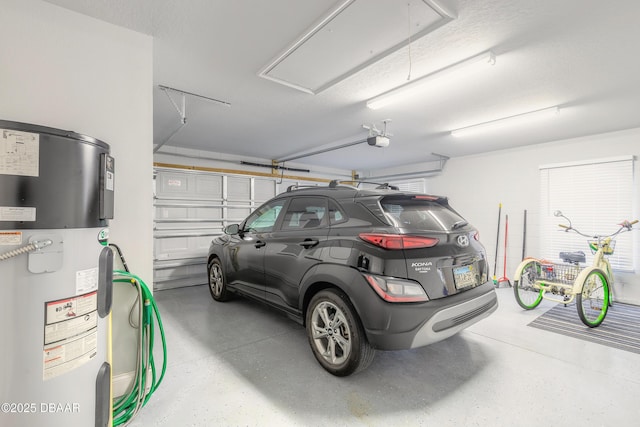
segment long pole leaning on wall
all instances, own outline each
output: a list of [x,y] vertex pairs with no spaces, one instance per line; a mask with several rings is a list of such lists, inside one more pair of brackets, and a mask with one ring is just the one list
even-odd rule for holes
[[[158,85],[159,89],[163,91],[167,96],[179,115],[181,123],[179,127],[172,132],[164,141],[160,143],[153,149],[153,153],[156,153],[161,147],[167,143],[187,124],[186,109],[186,96],[188,95],[216,103],[216,104],[230,108],[231,104],[227,102],[201,95],[166,86],[162,85]],[[177,104],[171,96],[169,92],[174,92],[181,95],[181,107]]]

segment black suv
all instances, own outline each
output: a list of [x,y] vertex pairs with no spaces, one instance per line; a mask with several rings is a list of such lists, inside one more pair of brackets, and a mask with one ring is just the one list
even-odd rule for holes
[[492,313],[498,305],[493,283],[490,279],[485,250],[479,241],[477,231],[450,207],[446,198],[399,191],[394,187],[384,184],[372,189],[362,189],[334,182],[327,187],[298,188],[294,186],[262,205],[241,223],[226,226],[224,235],[215,238],[210,247],[207,263],[210,293],[216,301],[225,301],[235,293],[258,300],[278,309],[306,327],[308,338],[315,357],[328,372],[338,376],[349,375],[368,366],[373,359],[376,350],[398,350],[420,347],[449,337]]

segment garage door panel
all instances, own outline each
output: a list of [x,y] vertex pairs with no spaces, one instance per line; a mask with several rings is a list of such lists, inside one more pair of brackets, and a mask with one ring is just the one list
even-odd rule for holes
[[190,191],[190,185],[188,177],[182,173],[172,172],[174,173],[167,173],[163,174],[156,179],[156,193],[163,196],[170,195],[174,196],[177,195],[188,194]]
[[256,179],[254,185],[254,191],[255,195],[254,198],[255,202],[259,205],[274,197],[276,194],[276,185],[274,180]]
[[182,219],[205,220],[221,220],[223,217],[222,207],[215,207],[203,206],[201,207],[156,207],[156,221],[178,220]]
[[252,212],[253,208],[249,202],[244,203],[238,202],[234,202],[234,205],[227,207],[227,218],[231,221],[240,222],[245,218]]
[[196,194],[199,198],[214,199],[222,199],[223,193],[223,176],[216,176],[204,175],[198,174],[195,179],[196,185]]
[[172,258],[172,254],[176,254],[177,253],[182,254],[189,250],[189,237],[164,237],[162,238],[156,238],[155,251],[155,257],[158,259],[165,259]]
[[159,260],[170,260],[196,258],[205,260],[207,255],[208,249],[212,238],[206,236],[194,237],[174,237],[156,238],[155,253],[155,258]]
[[156,223],[155,228],[157,234],[165,235],[169,232],[177,232],[175,234],[181,231],[188,232],[192,235],[198,231],[210,235],[213,233],[221,233],[224,227],[221,220],[213,222],[211,221],[199,221],[195,222],[181,221],[175,220],[177,221],[161,222]]
[[158,290],[169,289],[180,287],[207,284],[207,273],[205,263],[193,264],[180,265],[179,262],[173,262],[172,264],[166,263],[169,267],[156,267],[156,272],[154,276],[154,289]]
[[209,200],[222,199],[223,193],[223,178],[219,176],[197,172],[183,171],[184,172],[164,171],[157,174],[156,183],[156,197],[161,199],[166,198],[190,200],[197,199]]
[[206,283],[206,258],[211,241],[215,236],[223,234],[223,228],[232,223],[241,223],[257,206],[276,195],[276,184],[274,179],[227,175],[209,172],[157,168],[155,172],[154,247],[154,289],[165,289]]
[[180,218],[184,218],[188,217],[188,208],[184,207],[156,207],[156,219],[165,219]]
[[227,200],[232,201],[242,201],[251,199],[251,178],[239,177],[231,177],[231,176],[227,178]]
[[202,219],[221,220],[223,217],[223,212],[222,208],[214,207],[209,207],[205,208],[198,208],[193,211],[189,217],[197,218],[198,219]]

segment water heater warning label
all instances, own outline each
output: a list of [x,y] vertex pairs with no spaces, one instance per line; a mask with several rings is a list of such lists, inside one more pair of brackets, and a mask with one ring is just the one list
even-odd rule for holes
[[16,231],[0,231],[0,245],[22,245],[22,232]]
[[0,129],[0,174],[11,175],[30,176],[39,177],[39,134],[6,129]]
[[61,300],[45,302],[45,311],[44,343],[43,354],[43,379],[47,380],[58,376],[82,366],[97,355],[97,328],[98,324],[97,305],[97,292],[92,292],[87,294]]
[[36,208],[32,207],[10,207],[0,206],[0,221],[36,221]]

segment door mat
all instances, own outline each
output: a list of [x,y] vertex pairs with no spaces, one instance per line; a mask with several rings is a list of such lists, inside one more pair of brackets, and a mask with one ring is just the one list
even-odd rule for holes
[[566,307],[562,304],[558,304],[531,322],[528,326],[588,341],[631,352],[640,354],[640,306],[617,303],[610,307],[602,324],[595,328],[590,328],[583,324],[578,315],[575,303]]

